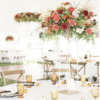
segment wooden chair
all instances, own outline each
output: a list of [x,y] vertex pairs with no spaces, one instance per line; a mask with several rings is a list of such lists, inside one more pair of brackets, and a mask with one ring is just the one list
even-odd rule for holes
[[42,57],[44,61],[43,65],[44,69],[44,77],[45,79],[45,75],[47,80],[51,77],[51,73],[50,69],[54,67],[55,64],[54,64],[52,60],[47,60],[47,57],[46,56]]
[[[76,71],[77,73],[77,69],[60,69],[60,73],[61,72],[70,72],[71,76],[70,74],[70,78],[74,79],[75,77],[74,78]],[[59,79],[59,76],[55,73],[58,72],[59,72],[59,69],[52,69],[50,70],[58,76]]]
[[20,74],[18,78],[15,82],[16,84],[22,75],[23,75],[23,79],[24,79],[24,75],[25,71],[23,70],[13,70],[11,71],[5,71],[1,72],[1,75],[4,81],[4,86],[5,86],[7,81],[8,85],[10,83],[6,80],[5,75]]

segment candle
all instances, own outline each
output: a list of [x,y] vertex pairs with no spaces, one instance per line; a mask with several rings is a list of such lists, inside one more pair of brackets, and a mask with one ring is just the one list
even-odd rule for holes
[[86,80],[86,76],[85,75],[81,75],[81,81],[85,81]]
[[81,75],[81,79],[82,85],[80,86],[85,86],[85,84],[84,84],[86,80],[86,76],[85,75]]

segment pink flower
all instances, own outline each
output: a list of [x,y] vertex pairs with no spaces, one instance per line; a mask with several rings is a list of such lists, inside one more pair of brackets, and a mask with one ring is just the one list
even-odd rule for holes
[[46,22],[48,22],[50,18],[51,17],[47,17],[46,20]]
[[90,16],[93,17],[93,12],[90,12]]
[[77,25],[76,24],[75,20],[70,20],[69,25],[70,23],[70,27],[71,26]]
[[58,23],[60,19],[60,16],[59,15],[55,15],[54,19],[52,19],[56,22],[54,23]]
[[53,25],[53,30],[58,31],[59,30],[59,26],[57,25]]
[[68,9],[71,14],[75,9],[74,7],[73,7],[71,7]]
[[57,15],[54,11],[51,16],[52,18],[56,17],[54,16]]
[[89,27],[86,31],[86,35],[87,33],[88,35],[92,33],[92,29],[90,28]]

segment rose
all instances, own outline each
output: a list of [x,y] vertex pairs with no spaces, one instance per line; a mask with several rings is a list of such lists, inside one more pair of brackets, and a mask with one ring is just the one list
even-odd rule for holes
[[51,16],[53,18],[57,15],[54,11]]
[[30,16],[31,14],[29,11],[28,15]]
[[60,19],[60,16],[59,15],[55,15],[54,19],[52,19],[56,22],[54,23],[58,23]]
[[89,27],[86,31],[86,35],[87,33],[88,35],[92,33],[92,29],[90,28]]
[[94,18],[93,23],[93,25],[96,25],[97,22]]
[[50,18],[51,17],[47,17],[46,20],[46,22],[48,22]]
[[90,16],[93,17],[93,12],[90,12]]
[[73,7],[71,7],[68,9],[71,14],[75,9],[74,7]]
[[63,10],[58,10],[56,11],[60,14],[63,14]]
[[83,13],[85,17],[88,17],[88,11],[86,10],[84,10]]
[[57,25],[53,25],[53,30],[58,31],[59,30],[59,26]]
[[66,5],[70,4],[71,3],[67,2],[65,3],[63,4]]
[[66,30],[68,26],[66,23],[62,23],[61,25],[61,29],[64,30]]
[[63,14],[63,10],[58,10],[56,11],[60,14]]
[[70,27],[71,26],[77,25],[76,24],[75,20],[70,20],[69,25],[70,23]]

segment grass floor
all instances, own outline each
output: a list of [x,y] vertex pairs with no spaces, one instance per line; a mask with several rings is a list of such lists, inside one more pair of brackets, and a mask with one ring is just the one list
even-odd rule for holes
[[0,63],[0,67],[4,66],[8,66],[17,65],[23,65],[23,63]]
[[[0,87],[4,86],[4,83],[3,78],[0,78]],[[7,79],[7,80],[10,84],[14,84],[16,82],[13,80]]]

